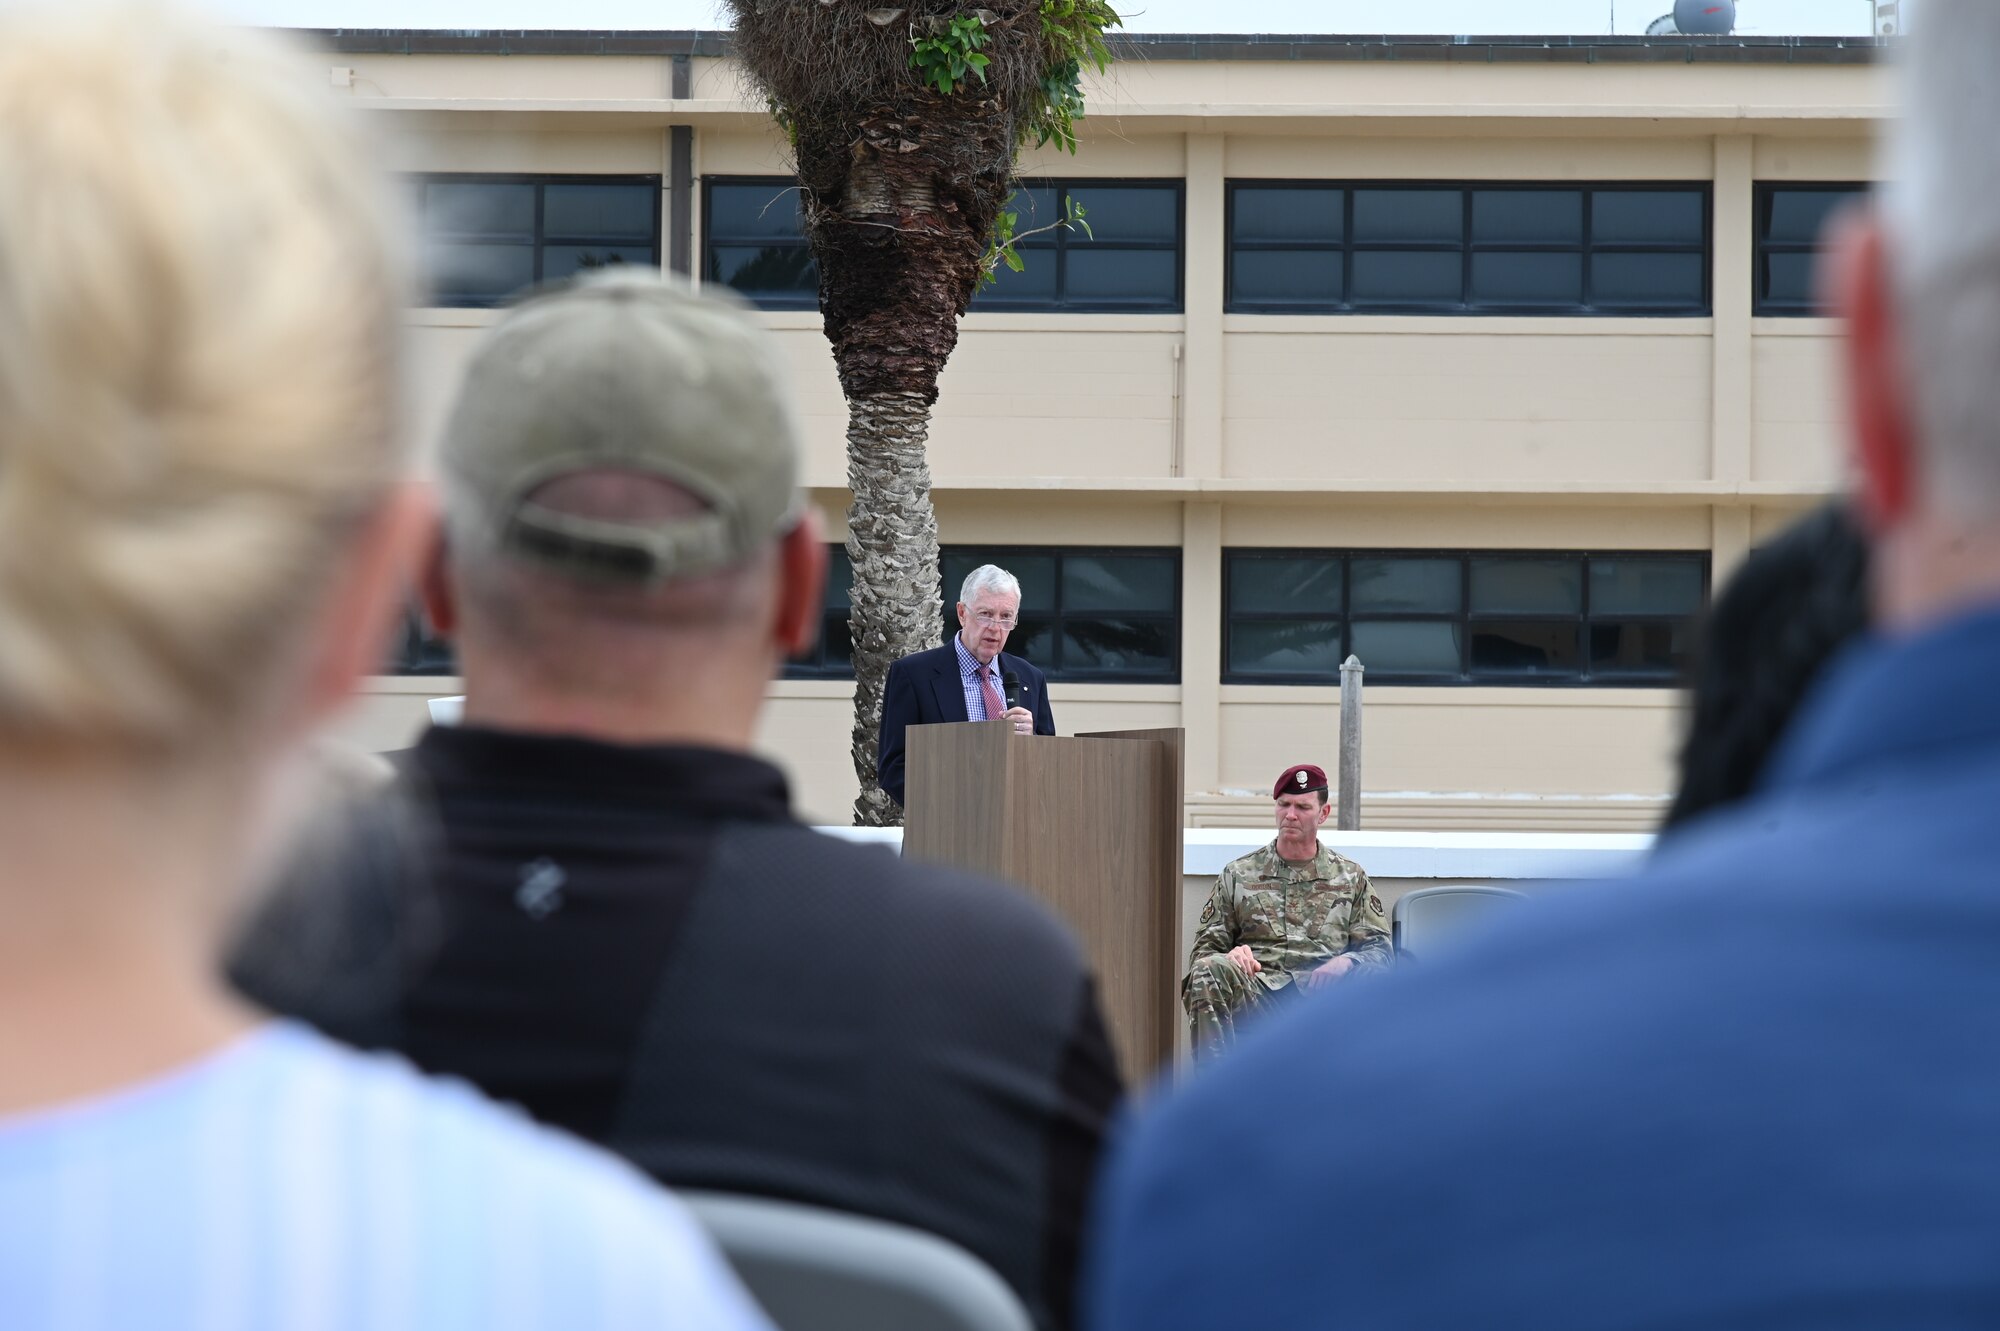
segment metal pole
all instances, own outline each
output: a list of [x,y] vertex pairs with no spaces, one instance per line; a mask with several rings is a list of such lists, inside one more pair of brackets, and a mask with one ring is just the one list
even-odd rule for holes
[[1362,695],[1364,668],[1356,656],[1350,655],[1340,667],[1340,724],[1339,729],[1337,830],[1358,830],[1360,825],[1362,731]]

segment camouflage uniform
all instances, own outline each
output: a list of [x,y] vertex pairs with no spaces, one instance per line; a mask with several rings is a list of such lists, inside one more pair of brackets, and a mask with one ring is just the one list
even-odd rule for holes
[[[1313,862],[1293,864],[1278,855],[1275,842],[1226,866],[1203,910],[1182,991],[1197,1057],[1215,1052],[1233,1035],[1238,1014],[1267,1008],[1281,996],[1297,992],[1307,973],[1337,955],[1352,955],[1358,970],[1380,970],[1391,961],[1390,929],[1380,901],[1372,892],[1363,869],[1322,846]],[[1247,945],[1263,970],[1248,976],[1225,955],[1237,945]]]

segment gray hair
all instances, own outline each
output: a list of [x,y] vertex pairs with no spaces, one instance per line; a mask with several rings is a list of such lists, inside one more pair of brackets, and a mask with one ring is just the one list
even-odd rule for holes
[[962,583],[958,599],[961,604],[971,604],[981,592],[994,592],[1019,598],[1021,594],[1020,584],[1014,575],[996,565],[984,564],[970,572]]
[[1929,0],[1917,14],[1903,52],[1900,119],[1886,136],[1884,223],[1894,242],[1889,252],[1916,426],[1924,457],[1925,498],[1968,519],[2000,519],[2000,147],[1992,137],[2000,116],[2000,91],[1991,68],[2000,51],[2000,5],[1991,0]]

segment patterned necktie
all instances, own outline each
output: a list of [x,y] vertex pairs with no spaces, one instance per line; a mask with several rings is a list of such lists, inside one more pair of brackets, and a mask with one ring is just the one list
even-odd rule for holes
[[986,719],[990,720],[1001,719],[1007,709],[1002,696],[994,683],[990,666],[985,663],[976,663],[976,672],[982,687],[986,711]]

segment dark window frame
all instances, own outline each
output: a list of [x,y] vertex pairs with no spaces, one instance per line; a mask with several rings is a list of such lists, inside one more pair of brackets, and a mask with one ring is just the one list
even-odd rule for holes
[[[996,303],[991,293],[999,288],[982,287],[969,306],[968,313],[1132,313],[1183,314],[1186,308],[1186,179],[1173,177],[1082,177],[1020,179],[1015,182],[1016,189],[1054,189],[1054,217],[1022,216],[1017,222],[1017,230],[1034,231],[1067,215],[1072,190],[1142,188],[1172,191],[1174,225],[1172,241],[1099,241],[1085,236],[1080,229],[1059,227],[1032,237],[1017,246],[1030,265],[1038,255],[1053,254],[1056,268],[1054,299]],[[1104,252],[1172,252],[1175,289],[1170,303],[1108,300],[1076,300],[1068,296],[1068,257],[1072,246],[1089,246]],[[1087,203],[1084,221],[1089,221]]]
[[820,629],[811,651],[784,661],[779,678],[786,680],[816,680],[851,681],[854,677],[851,656],[846,663],[829,662],[826,647],[831,628],[846,619],[852,608],[843,609],[831,603],[835,592],[838,570],[847,564],[845,543],[831,542],[827,546],[829,557],[827,586],[822,598]]
[[[1713,181],[1592,181],[1282,179],[1231,178],[1225,182],[1225,313],[1263,315],[1303,314],[1355,316],[1413,314],[1450,317],[1695,318],[1712,317],[1715,219]],[[1688,254],[1698,247],[1686,243],[1595,241],[1592,232],[1597,195],[1661,191],[1692,193],[1701,197],[1702,234],[1698,249],[1702,264],[1701,298],[1697,306],[1671,309],[1596,308],[1591,300],[1592,258],[1601,254]],[[1579,303],[1472,303],[1474,256],[1491,252],[1577,254],[1582,264],[1582,295]],[[1483,190],[1582,194],[1582,233],[1579,242],[1476,241],[1473,237],[1474,194]],[[1237,241],[1236,234],[1237,195],[1240,190],[1341,190],[1342,237],[1341,241]],[[1461,239],[1457,241],[1356,241],[1354,234],[1355,191],[1384,190],[1461,193]],[[1459,301],[1355,302],[1353,295],[1354,254],[1358,252],[1450,252],[1461,252]],[[1240,252],[1308,252],[1342,254],[1342,299],[1338,301],[1263,301],[1240,303],[1235,290],[1235,256]]]
[[[651,189],[651,219],[649,241],[653,267],[662,267],[664,177],[658,174],[419,172],[404,177],[418,188],[418,230],[421,243],[427,247],[434,240],[450,241],[448,237],[431,233],[422,200],[422,187],[431,183],[527,185],[536,186],[533,229],[525,241],[533,256],[531,283],[517,291],[500,297],[451,295],[431,290],[424,294],[427,308],[502,308],[544,281],[544,249],[551,245],[633,248],[628,238],[563,233],[551,238],[544,226],[546,186],[575,184],[645,186]],[[482,235],[461,236],[459,243],[476,243],[493,238]]]
[[[1593,675],[1588,632],[1597,623],[1680,624],[1704,613],[1713,592],[1713,556],[1709,551],[1665,550],[1334,548],[1232,546],[1222,551],[1221,683],[1286,686],[1338,684],[1337,672],[1322,675],[1237,672],[1230,661],[1231,629],[1239,622],[1318,622],[1340,625],[1338,661],[1353,652],[1353,623],[1449,623],[1460,627],[1458,675],[1399,674],[1369,667],[1365,678],[1371,683],[1402,687],[1667,688],[1685,685],[1685,678],[1674,673]],[[1478,559],[1521,560],[1578,560],[1582,584],[1579,608],[1574,614],[1477,612],[1472,609],[1472,567]],[[1702,579],[1700,602],[1691,614],[1622,612],[1593,616],[1591,605],[1591,561],[1660,560],[1700,565]],[[1235,612],[1234,569],[1237,559],[1338,560],[1341,572],[1341,613],[1273,611]],[[1455,612],[1354,612],[1352,571],[1355,560],[1454,560],[1458,563],[1459,601]],[[1472,667],[1473,631],[1478,625],[1543,623],[1575,620],[1578,670],[1568,675],[1475,674]]]
[[[702,177],[701,201],[701,271],[703,284],[722,284],[713,261],[717,245],[811,251],[803,231],[794,240],[769,237],[716,237],[712,224],[714,191],[717,186],[771,189],[773,205],[777,204],[781,196],[797,194],[803,188],[795,177],[716,175]],[[738,293],[762,310],[819,310],[817,291],[810,295],[788,294],[767,296]]]
[[[1054,683],[1177,684],[1181,681],[1185,551],[1175,546],[1111,546],[1029,545],[991,546],[969,542],[940,545],[940,577],[944,558],[951,553],[974,552],[984,561],[1006,566],[1009,558],[1054,556],[1058,608],[1049,617],[1056,660],[1029,659]],[[1064,614],[1060,606],[1062,561],[1065,556],[1092,557],[1160,556],[1171,560],[1173,599],[1171,612],[1139,611],[1119,613],[1116,618],[1166,624],[1171,664],[1170,672],[1070,671],[1060,662]],[[812,657],[787,661],[781,677],[790,680],[852,680],[852,666],[830,666],[825,662],[824,643],[826,631],[838,613],[833,606],[823,604],[821,637]],[[958,586],[941,587],[942,615],[945,638],[958,631],[955,614]],[[1078,620],[1112,618],[1108,612],[1075,614]],[[1019,643],[1010,635],[1008,651],[1014,651]]]
[[[1168,315],[1184,313],[1186,301],[1186,180],[1166,177],[1024,178],[1015,182],[1016,189],[1054,189],[1054,217],[1023,216],[1017,224],[1021,230],[1033,231],[1066,214],[1070,191],[1097,188],[1142,188],[1172,191],[1174,237],[1169,241],[1089,240],[1079,231],[1059,227],[1030,238],[1019,245],[1028,264],[1042,258],[1055,264],[1054,299],[1009,300],[988,295],[1000,289],[983,287],[973,297],[968,313],[1148,313]],[[1094,246],[1105,252],[1169,252],[1173,254],[1174,289],[1171,302],[1118,300],[1078,300],[1066,294],[1069,251],[1075,245]],[[809,248],[803,234],[795,239],[717,236],[712,225],[714,189],[719,186],[769,188],[774,196],[801,188],[792,177],[717,175],[703,177],[701,203],[701,269],[704,282],[720,282],[714,258],[717,246],[756,246],[760,248]],[[760,310],[818,310],[818,294],[748,295]]]
[[1769,238],[1774,198],[1779,194],[1790,192],[1841,192],[1864,198],[1874,187],[1874,182],[1849,180],[1804,182],[1755,182],[1753,188],[1753,232],[1754,254],[1753,317],[1799,318],[1829,317],[1829,313],[1812,298],[1801,301],[1767,298],[1768,259],[1775,255],[1817,255],[1822,248],[1821,242],[1774,241]]

